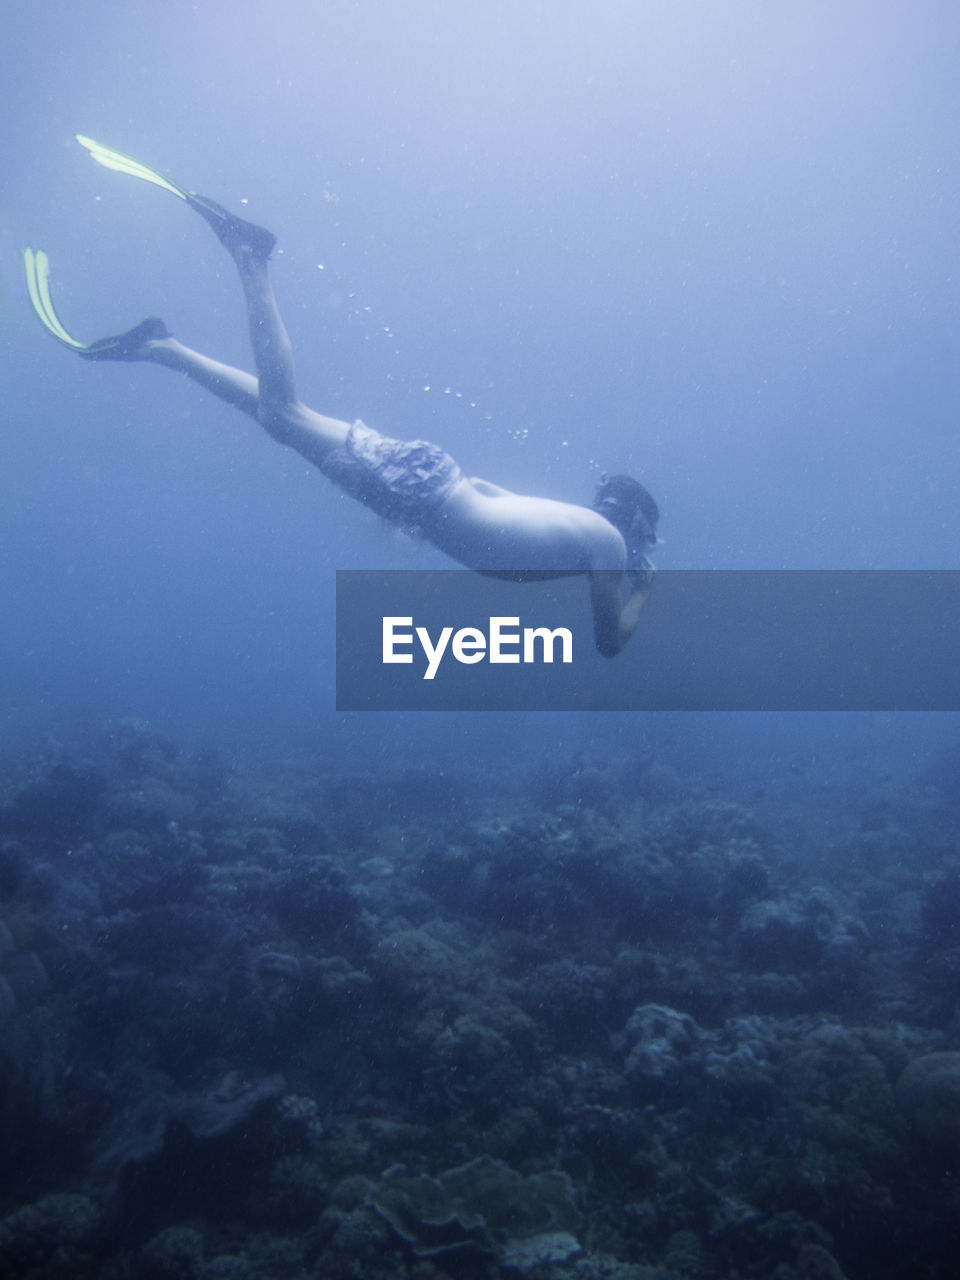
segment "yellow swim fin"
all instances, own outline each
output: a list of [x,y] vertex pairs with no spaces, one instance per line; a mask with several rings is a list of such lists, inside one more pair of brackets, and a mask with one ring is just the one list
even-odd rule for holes
[[77,134],[76,139],[91,155],[96,162],[109,169],[136,177],[165,189],[182,199],[187,200],[190,193],[159,172],[120,152],[111,149],[83,135]]
[[269,231],[234,215],[221,205],[207,197],[178,185],[165,175],[120,152],[112,150],[83,135],[77,134],[76,139],[91,155],[96,162],[109,169],[142,179],[169,191],[183,200],[209,224],[225,247],[233,251],[240,245],[252,250],[255,256],[265,261],[269,258],[277,238]]
[[45,251],[28,248],[22,251],[28,291],[34,311],[48,332],[62,344],[86,359],[124,361],[142,358],[143,347],[149,341],[167,338],[171,336],[162,321],[155,317],[150,317],[125,333],[97,340],[89,344],[83,344],[71,336],[61,322],[53,305],[49,288],[49,261]]
[[86,346],[73,338],[66,330],[59,318],[53,305],[49,289],[49,261],[45,252],[27,247],[23,252],[23,257],[28,291],[33,308],[41,322],[51,335],[64,345],[78,351],[84,351]]

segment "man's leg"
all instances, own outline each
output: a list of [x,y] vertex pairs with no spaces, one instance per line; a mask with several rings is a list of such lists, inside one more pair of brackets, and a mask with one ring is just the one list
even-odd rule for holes
[[184,375],[222,400],[234,406],[254,419],[259,421],[259,400],[257,379],[252,375],[199,354],[170,336],[148,341],[139,349],[136,359],[164,366]]
[[[258,419],[275,440],[294,448],[315,465],[322,467],[327,454],[344,443],[350,424],[317,413],[307,408],[297,397],[292,346],[280,313],[269,275],[268,261],[275,242],[271,232],[231,214],[221,206],[203,196],[187,196],[188,202],[208,223],[231,256],[237,268],[246,301],[250,336],[258,377]],[[207,374],[203,368],[184,370],[199,381]]]
[[46,256],[28,249],[25,256],[33,306],[46,329],[83,358],[98,361],[135,361],[159,364],[183,375],[261,423],[274,439],[293,448],[320,469],[331,451],[344,445],[350,424],[309,410],[296,396],[292,349],[276,303],[266,264],[275,239],[270,232],[234,217],[213,202],[198,196],[183,196],[208,221],[236,263],[247,303],[249,325],[259,378],[195,352],[172,337],[161,320],[152,317],[124,333],[84,345],[69,336],[55,313],[47,288]]
[[163,366],[179,373],[262,424],[274,439],[294,449],[313,464],[321,467],[330,450],[344,444],[349,428],[348,423],[319,414],[297,401],[282,408],[275,406],[269,417],[264,415],[257,377],[204,356],[168,336],[147,341],[138,349],[134,359]]
[[279,311],[269,274],[267,261],[258,257],[245,246],[231,252],[239,272],[247,308],[250,337],[258,376],[261,422],[269,430],[272,425],[280,425],[300,403],[296,393],[295,374],[292,346]]
[[206,221],[231,256],[238,270],[246,302],[250,335],[258,376],[261,418],[267,427],[270,419],[283,419],[288,411],[298,405],[292,347],[280,314],[269,276],[268,262],[276,240],[271,232],[230,213],[227,209],[206,197],[190,194],[186,202]]

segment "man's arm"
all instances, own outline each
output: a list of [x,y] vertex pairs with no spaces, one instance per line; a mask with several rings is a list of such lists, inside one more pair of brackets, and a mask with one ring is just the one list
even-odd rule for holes
[[[654,570],[649,568],[641,571],[591,570],[589,576],[596,648],[603,656],[612,658],[620,652],[635,630],[642,609],[652,589]],[[626,580],[627,594],[624,600],[623,586]]]

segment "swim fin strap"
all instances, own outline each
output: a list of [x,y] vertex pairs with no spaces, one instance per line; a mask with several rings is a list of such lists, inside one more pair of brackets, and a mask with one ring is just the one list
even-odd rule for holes
[[33,309],[41,322],[51,335],[64,345],[76,351],[83,352],[87,348],[67,332],[59,318],[52,302],[49,289],[49,261],[45,251],[24,248],[23,255],[27,286]]
[[77,134],[76,139],[90,154],[95,161],[106,168],[142,179],[169,191],[181,199],[187,200],[192,193],[187,191],[159,172],[148,167],[142,163],[123,153],[108,148],[85,136]]

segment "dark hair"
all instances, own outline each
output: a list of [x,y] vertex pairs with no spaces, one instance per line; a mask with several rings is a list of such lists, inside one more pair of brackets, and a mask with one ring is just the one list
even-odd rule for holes
[[646,488],[631,476],[620,474],[609,477],[603,476],[594,496],[593,508],[617,528],[624,538],[629,556],[632,560],[643,559],[645,550],[657,542],[657,528],[660,513],[656,502]]

